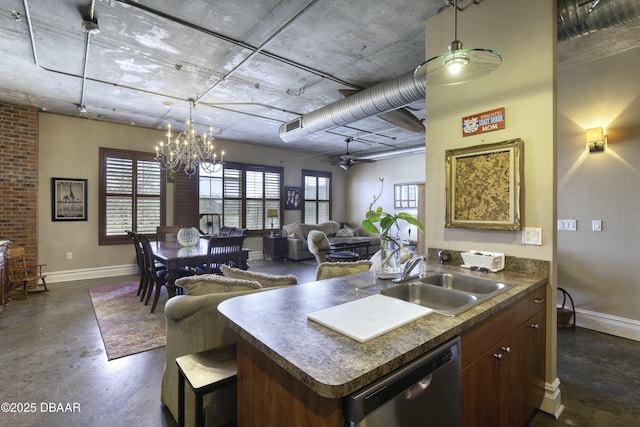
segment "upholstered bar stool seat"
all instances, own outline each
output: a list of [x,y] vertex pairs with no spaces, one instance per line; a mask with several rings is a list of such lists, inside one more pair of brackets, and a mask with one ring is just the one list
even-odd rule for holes
[[178,426],[185,427],[185,379],[195,395],[195,427],[202,427],[206,424],[204,418],[203,395],[215,391],[229,385],[236,383],[237,379],[236,347],[235,343],[230,345],[181,356],[176,359],[179,374],[178,379]]

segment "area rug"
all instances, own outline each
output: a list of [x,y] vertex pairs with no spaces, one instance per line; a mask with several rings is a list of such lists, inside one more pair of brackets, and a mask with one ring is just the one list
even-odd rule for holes
[[166,345],[166,326],[164,312],[164,307],[167,297],[164,287],[154,313],[150,313],[151,303],[144,305],[137,294],[138,283],[126,283],[89,289],[89,293],[109,361],[110,360],[146,351]]

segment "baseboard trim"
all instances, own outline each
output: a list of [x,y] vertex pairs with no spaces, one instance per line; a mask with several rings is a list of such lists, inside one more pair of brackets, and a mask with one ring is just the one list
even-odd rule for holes
[[556,377],[552,383],[545,383],[545,393],[541,405],[539,409],[555,417],[557,421],[564,409],[564,405],[561,403],[560,380]]
[[122,265],[102,267],[86,269],[81,269],[53,272],[46,272],[47,283],[52,283],[100,278],[136,274],[138,274],[138,267],[134,264],[132,265]]
[[640,341],[640,321],[587,310],[576,308],[576,326],[636,341]]

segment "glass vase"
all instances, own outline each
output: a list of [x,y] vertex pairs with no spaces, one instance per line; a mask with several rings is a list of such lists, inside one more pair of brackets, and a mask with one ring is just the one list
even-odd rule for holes
[[195,246],[198,242],[200,238],[200,234],[197,228],[193,227],[183,228],[178,231],[177,236],[177,240],[180,245],[184,247],[188,247]]
[[381,238],[381,272],[387,274],[393,274],[401,272],[400,256],[400,247],[394,240]]

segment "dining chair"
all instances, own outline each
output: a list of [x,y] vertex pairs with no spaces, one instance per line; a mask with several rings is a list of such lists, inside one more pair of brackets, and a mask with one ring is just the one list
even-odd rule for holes
[[174,243],[178,244],[177,236],[179,231],[184,227],[180,226],[157,226],[156,231],[156,240],[160,242]]
[[46,264],[28,264],[26,260],[25,249],[22,247],[10,247],[9,252],[9,264],[8,268],[9,280],[9,289],[22,287],[23,297],[28,298],[28,290],[30,285],[34,288],[41,286],[43,287],[42,291],[48,291],[45,280],[46,276],[42,274],[42,268]]
[[217,236],[218,237],[242,236],[246,236],[247,229],[245,228],[236,227],[228,226],[223,226],[220,230]]
[[136,257],[136,264],[138,268],[140,277],[139,287],[137,292],[137,296],[142,294],[141,299],[143,298],[147,283],[146,278],[146,270],[144,264],[144,256],[141,249],[140,242],[136,234],[131,231],[127,231],[127,234],[133,243]]
[[[136,262],[139,270],[140,278],[139,287],[137,293],[140,297],[140,301],[144,300],[151,285],[152,281],[145,263],[146,262],[145,255],[142,244],[138,234],[131,231],[127,231],[128,236],[131,238],[135,249],[136,257]],[[167,269],[162,265],[154,260],[156,271],[157,272],[165,271]]]
[[[162,270],[157,268],[150,242],[147,237],[141,234],[136,234],[136,235],[140,242],[141,251],[144,265],[144,269],[147,276],[148,284],[144,304],[148,305],[152,293],[155,294],[151,308],[151,313],[154,312],[158,302],[162,286],[166,285],[168,272],[167,270]],[[194,274],[193,272],[183,268],[179,268],[176,272],[176,276],[177,278],[189,276]]]
[[197,267],[197,272],[207,274],[223,274],[220,266],[225,265],[236,268],[240,268],[242,264],[242,249],[245,237],[243,234],[239,236],[219,237],[213,237],[209,239],[207,262],[204,266]]

